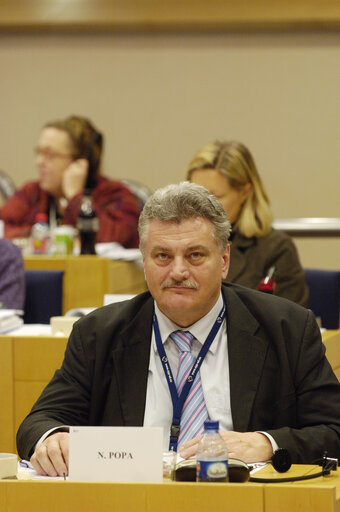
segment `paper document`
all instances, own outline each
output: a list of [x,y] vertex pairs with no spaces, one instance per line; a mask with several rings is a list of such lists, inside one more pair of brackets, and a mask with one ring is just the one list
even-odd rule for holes
[[17,328],[23,325],[23,321],[20,315],[22,315],[24,311],[12,309],[0,309],[0,333],[5,334],[12,331]]
[[127,249],[122,246],[118,243],[114,242],[108,243],[97,243],[95,247],[97,256],[100,256],[109,258],[115,260],[133,261],[137,263],[142,261],[142,257],[141,253],[139,249]]
[[52,335],[51,326],[48,324],[23,324],[17,328],[13,330],[12,330],[10,334],[16,336],[50,336]]

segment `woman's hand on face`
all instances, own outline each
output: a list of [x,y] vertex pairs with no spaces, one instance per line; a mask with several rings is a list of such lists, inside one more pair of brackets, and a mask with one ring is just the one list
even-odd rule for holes
[[71,200],[75,195],[83,191],[86,181],[88,173],[88,169],[89,165],[88,160],[84,158],[81,158],[74,161],[67,167],[63,173],[62,180],[62,188],[64,196],[67,200]]

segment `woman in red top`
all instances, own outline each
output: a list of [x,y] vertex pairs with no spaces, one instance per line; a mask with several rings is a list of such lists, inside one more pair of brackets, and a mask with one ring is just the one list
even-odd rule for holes
[[100,163],[104,138],[87,118],[72,116],[67,118],[47,123],[42,130],[36,149],[36,164],[40,180],[27,183],[8,199],[0,210],[0,218],[5,221],[5,238],[28,237],[37,213],[47,213],[51,225],[65,224],[75,226],[84,188],[90,188],[93,202],[99,221],[99,229],[96,242],[108,242],[115,241],[128,248],[138,247],[137,227],[140,208],[137,199],[121,182],[110,180],[100,175]]

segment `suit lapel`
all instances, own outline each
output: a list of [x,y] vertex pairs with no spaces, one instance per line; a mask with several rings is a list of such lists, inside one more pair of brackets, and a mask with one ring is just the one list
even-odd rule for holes
[[235,292],[230,287],[223,287],[226,303],[228,345],[230,382],[230,389],[231,407],[234,431],[245,431],[249,430],[250,419],[257,390],[264,363],[268,345],[266,341],[259,336],[259,324]]
[[114,378],[118,378],[116,384],[118,390],[122,413],[123,423],[128,426],[137,425],[143,425],[146,395],[151,339],[151,335],[153,311],[153,301],[151,298],[140,310],[127,329],[120,334],[117,339],[116,347],[112,352],[114,372]]

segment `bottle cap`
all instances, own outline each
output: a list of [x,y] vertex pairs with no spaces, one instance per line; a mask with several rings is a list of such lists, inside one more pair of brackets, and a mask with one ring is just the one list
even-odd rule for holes
[[35,220],[36,222],[47,223],[48,217],[46,213],[37,213],[35,217]]
[[208,420],[204,422],[204,429],[207,430],[218,430],[219,428],[219,421],[216,421]]

